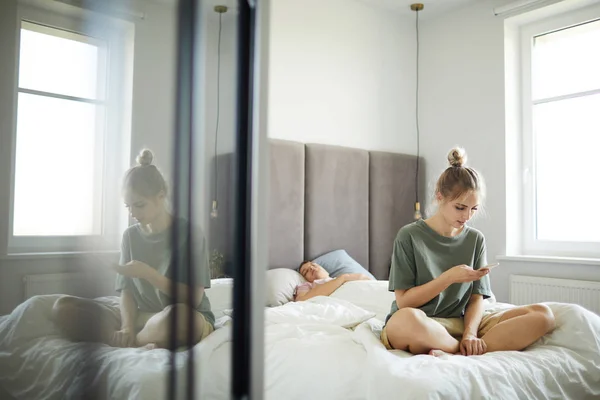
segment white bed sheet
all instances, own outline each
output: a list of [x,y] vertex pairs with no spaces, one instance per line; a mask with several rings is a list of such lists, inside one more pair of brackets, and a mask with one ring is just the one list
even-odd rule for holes
[[[381,329],[381,322],[373,320],[357,328],[356,333],[367,352],[369,399],[375,399],[393,395],[409,399],[600,399],[600,317],[577,305],[554,303],[547,303],[554,312],[558,326],[556,330],[522,352],[497,352],[475,357],[452,356],[445,359],[441,359],[424,355],[412,356],[402,351],[387,351],[372,333]],[[500,309],[513,306],[499,303],[493,308]]]
[[[454,356],[444,360],[425,356],[415,356],[399,351],[387,352],[377,338],[384,321],[377,317],[361,323],[352,331],[325,321],[298,323],[296,309],[289,323],[280,317],[286,313],[279,310],[277,320],[269,320],[265,329],[265,399],[272,400],[309,398],[315,400],[396,398],[401,399],[591,399],[600,397],[600,317],[578,306],[548,302],[556,317],[559,328],[524,352],[491,353],[476,357]],[[18,307],[9,317],[0,320],[0,385],[15,398],[60,399],[72,397],[80,386],[90,384],[82,372],[86,353],[95,367],[88,376],[108,399],[164,399],[170,358],[167,350],[116,349],[105,346],[94,346],[93,358],[85,352],[89,345],[70,343],[58,337],[54,325],[46,318],[55,296],[45,296],[32,299]],[[197,399],[229,399],[231,347],[231,327],[225,325],[195,347]],[[315,300],[327,310],[347,314],[342,302],[323,297]],[[177,365],[182,373],[188,353],[178,353]],[[228,316],[219,321],[224,324]],[[510,306],[497,304],[498,308]]]

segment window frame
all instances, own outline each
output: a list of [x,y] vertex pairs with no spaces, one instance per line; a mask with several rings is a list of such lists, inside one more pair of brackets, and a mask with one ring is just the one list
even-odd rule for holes
[[[592,6],[534,21],[521,27],[519,39],[520,43],[521,73],[521,161],[522,165],[521,184],[522,189],[521,198],[522,216],[521,220],[522,234],[521,241],[522,253],[526,255],[588,258],[600,258],[600,242],[572,242],[541,240],[536,237],[537,222],[536,217],[536,174],[535,139],[533,129],[533,112],[534,102],[532,92],[533,83],[532,70],[533,44],[534,37],[593,21],[600,20],[600,6]],[[538,103],[578,97],[600,93],[600,88],[596,90],[559,96],[534,101]],[[577,211],[577,204],[573,203],[573,210]]]
[[[9,209],[7,229],[7,254],[89,251],[108,251],[120,249],[121,235],[128,222],[126,211],[119,202],[122,173],[129,167],[132,111],[133,55],[134,27],[133,23],[81,10],[65,13],[19,4],[17,16],[14,93],[14,107],[13,112]],[[94,224],[99,224],[99,235],[50,236],[14,236],[14,215],[17,132],[18,99],[19,93],[31,93],[28,89],[24,90],[19,87],[20,39],[23,22],[45,27],[57,29],[64,32],[64,37],[71,39],[70,33],[84,36],[96,45],[101,44],[99,62],[105,64],[99,70],[100,89],[99,100],[91,103],[104,105],[103,131],[96,135],[96,154],[102,161],[101,166],[96,169],[95,187],[100,193],[94,197],[101,200],[94,207]],[[72,97],[60,95],[56,98],[67,98]]]

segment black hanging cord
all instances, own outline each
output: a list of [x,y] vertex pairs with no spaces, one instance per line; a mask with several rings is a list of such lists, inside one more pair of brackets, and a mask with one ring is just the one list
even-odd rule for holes
[[416,97],[416,122],[417,156],[416,162],[415,185],[415,202],[419,204],[419,173],[420,141],[419,114],[419,53],[420,49],[419,40],[419,10],[416,10]]
[[220,94],[221,54],[222,18],[222,13],[219,13],[218,45],[217,50],[217,84],[216,103],[216,123],[215,132],[214,155],[215,164],[214,165],[215,170],[214,177],[214,197],[215,205],[212,206],[215,208],[218,200],[218,166],[217,157],[218,137],[220,121]]

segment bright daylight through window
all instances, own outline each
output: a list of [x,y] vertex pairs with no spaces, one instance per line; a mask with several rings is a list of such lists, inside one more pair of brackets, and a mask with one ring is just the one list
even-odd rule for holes
[[12,230],[13,236],[63,236],[100,235],[102,227],[101,220],[103,162],[102,152],[105,127],[104,80],[106,76],[102,41],[85,36],[23,21],[21,28],[20,44],[17,123],[14,194],[14,208]]
[[600,209],[597,205],[600,196],[598,151],[600,147],[600,50],[600,19],[534,37],[532,55],[532,118],[535,179],[534,197],[535,201],[535,239],[542,241],[581,242],[600,242]]

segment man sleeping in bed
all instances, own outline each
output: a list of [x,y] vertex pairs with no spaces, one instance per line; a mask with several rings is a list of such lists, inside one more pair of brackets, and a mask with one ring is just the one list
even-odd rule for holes
[[305,261],[300,265],[299,272],[305,278],[307,282],[301,284],[296,287],[294,294],[294,301],[303,301],[318,296],[329,296],[336,290],[346,282],[358,280],[371,280],[370,277],[359,273],[345,274],[339,276],[335,278],[330,277],[329,273],[320,265],[311,261]]

